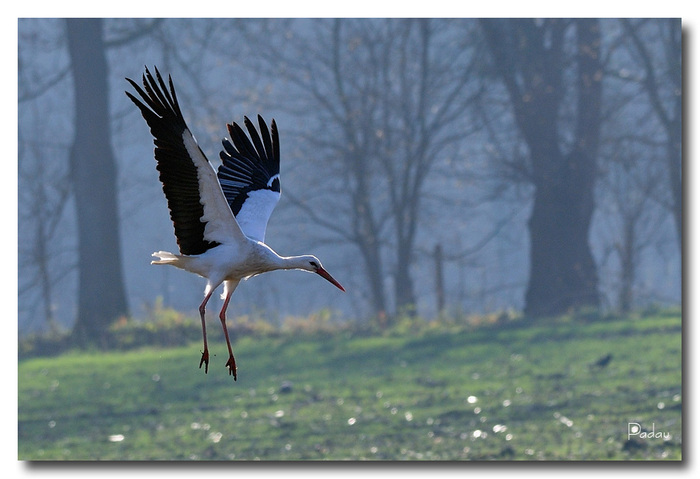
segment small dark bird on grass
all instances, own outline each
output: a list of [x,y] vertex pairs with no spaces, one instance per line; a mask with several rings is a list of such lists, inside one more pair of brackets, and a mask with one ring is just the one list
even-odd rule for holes
[[613,358],[613,354],[612,353],[608,353],[607,355],[601,357],[589,366],[592,369],[603,369],[608,366]]

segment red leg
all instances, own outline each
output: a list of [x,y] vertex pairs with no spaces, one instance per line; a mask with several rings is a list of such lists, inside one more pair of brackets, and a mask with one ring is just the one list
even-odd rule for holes
[[212,294],[214,288],[211,288],[207,293],[203,301],[199,307],[203,336],[204,349],[202,353],[202,357],[199,366],[201,370],[202,364],[206,365],[205,366],[205,374],[208,373],[209,351],[208,353],[207,337],[206,333],[205,316],[206,305]]
[[227,293],[225,298],[224,303],[219,316],[225,336],[229,353],[229,358],[226,365],[229,369],[229,374],[233,376],[234,380],[237,380],[237,370],[235,360],[230,342],[229,336],[226,324],[226,311],[234,288],[231,288]]

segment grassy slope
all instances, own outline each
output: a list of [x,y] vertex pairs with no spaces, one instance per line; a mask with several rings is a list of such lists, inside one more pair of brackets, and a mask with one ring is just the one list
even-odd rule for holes
[[[652,317],[586,323],[561,320],[525,327],[520,325],[472,330],[457,327],[391,337],[352,338],[340,335],[319,340],[299,338],[242,339],[234,345],[239,365],[239,382],[226,375],[224,345],[216,341],[208,375],[197,369],[200,346],[119,353],[76,353],[19,362],[19,458],[25,460],[130,460],[231,459],[242,460],[349,459],[534,460],[681,459],[681,321],[679,315],[659,315]],[[672,439],[627,440],[628,421],[672,435]],[[614,360],[603,370],[590,369],[590,362],[611,352]],[[284,381],[292,381],[291,393],[279,390]]]

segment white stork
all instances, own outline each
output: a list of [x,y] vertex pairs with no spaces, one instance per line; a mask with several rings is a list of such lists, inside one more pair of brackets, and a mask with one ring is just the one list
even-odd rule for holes
[[237,123],[226,124],[231,140],[223,139],[222,163],[216,172],[205,156],[186,124],[179,106],[172,80],[169,76],[169,91],[159,72],[155,68],[155,80],[147,68],[143,77],[143,90],[133,80],[126,78],[144,102],[125,92],[140,110],[154,137],[156,166],[168,204],[180,255],[162,251],[152,253],[157,259],[152,264],[168,264],[199,275],[207,279],[203,302],[199,305],[204,347],[199,367],[203,364],[207,373],[209,359],[205,321],[206,305],[215,289],[223,283],[223,306],[219,315],[229,351],[227,366],[231,375],[237,380],[237,369],[226,325],[226,311],[232,294],[241,280],[269,271],[281,269],[297,269],[317,273],[343,291],[343,287],[323,268],[320,261],[312,255],[284,257],[279,255],[264,243],[267,222],[280,196],[280,160],[279,139],[276,123],[272,121],[270,131],[262,118],[258,116],[260,135],[248,118],[243,119],[250,138]]

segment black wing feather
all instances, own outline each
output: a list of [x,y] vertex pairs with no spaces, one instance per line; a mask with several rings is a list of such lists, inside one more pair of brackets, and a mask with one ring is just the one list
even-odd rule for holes
[[260,152],[263,154],[257,153],[258,159],[262,160],[261,156],[266,156],[266,151],[261,141],[260,137],[253,124],[247,117],[244,117],[244,122],[246,127],[248,131],[256,152]]
[[[266,153],[266,156],[279,158],[279,154],[275,155],[272,147],[270,134],[266,124],[259,116],[259,125],[260,131],[264,145],[264,149]],[[277,137],[277,132],[275,132],[275,137]],[[275,124],[273,120],[273,125]]]
[[245,133],[239,125],[235,123],[231,125],[227,125],[228,130],[230,135],[231,135],[235,145],[242,155],[259,160],[256,150],[248,139]]
[[196,167],[189,155],[183,141],[183,132],[188,129],[178,103],[172,80],[169,76],[169,90],[156,67],[154,79],[147,67],[142,79],[143,89],[130,79],[126,78],[141,98],[143,102],[127,91],[126,94],[140,110],[154,137],[156,166],[168,204],[180,253],[186,255],[198,255],[220,243],[203,240],[206,223],[201,221],[205,209],[200,201],[199,184]]
[[244,123],[248,131],[250,139],[236,122],[226,125],[232,140],[223,139],[222,143],[224,148],[220,155],[222,162],[217,174],[221,187],[234,215],[238,215],[242,205],[248,197],[249,192],[257,190],[267,189],[280,193],[279,175],[280,169],[279,138],[275,121],[272,120],[271,133],[262,117],[258,115],[260,134],[256,131],[254,124],[246,117]]

